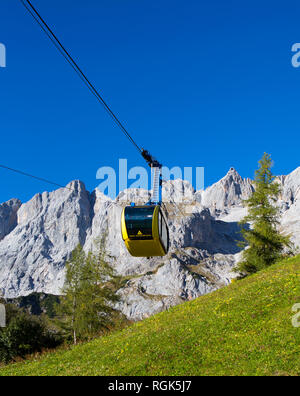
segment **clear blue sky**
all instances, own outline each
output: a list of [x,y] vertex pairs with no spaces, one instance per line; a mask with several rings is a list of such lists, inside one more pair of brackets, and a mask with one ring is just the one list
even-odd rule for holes
[[[274,173],[287,174],[300,165],[299,156],[300,69],[291,67],[292,43],[300,42],[299,1],[161,0],[31,0],[64,43],[140,145],[148,149],[167,166],[204,166],[206,171],[205,185],[209,185],[221,178],[232,165],[245,177],[252,177],[258,161],[264,151],[271,153],[275,162]],[[100,166],[117,167],[119,158],[128,158],[129,166],[144,165],[137,152],[114,125],[111,120],[29,15],[18,0],[1,1],[0,10],[0,42],[7,46],[7,69],[0,68],[1,163],[64,184],[74,179],[82,179],[90,191],[97,187],[96,172]],[[25,202],[36,193],[52,189],[48,185],[16,175],[0,169],[0,203],[16,196]]]

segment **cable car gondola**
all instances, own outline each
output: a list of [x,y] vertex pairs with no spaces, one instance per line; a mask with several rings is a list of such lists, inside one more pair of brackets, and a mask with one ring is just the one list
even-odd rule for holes
[[123,210],[121,220],[122,237],[129,253],[135,257],[148,257],[164,256],[168,253],[169,247],[169,231],[167,221],[164,213],[161,207],[161,189],[162,165],[150,155],[149,151],[143,150],[143,156],[150,166],[153,173],[153,187],[152,196],[150,201],[147,205],[136,206],[134,203],[130,206],[126,206]]
[[147,257],[164,256],[168,253],[169,247],[169,233],[166,219],[164,214],[160,205],[153,205],[138,206],[128,206],[123,209],[122,216],[122,236],[128,251],[133,257]]

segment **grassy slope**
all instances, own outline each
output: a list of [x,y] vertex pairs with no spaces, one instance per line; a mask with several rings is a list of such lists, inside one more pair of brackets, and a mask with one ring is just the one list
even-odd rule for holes
[[291,322],[293,305],[300,302],[300,256],[275,265],[267,270],[231,285],[218,291],[181,305],[117,332],[88,343],[75,347],[67,351],[60,351],[42,356],[34,360],[8,366],[0,369],[0,375],[300,375],[300,328],[294,328]]

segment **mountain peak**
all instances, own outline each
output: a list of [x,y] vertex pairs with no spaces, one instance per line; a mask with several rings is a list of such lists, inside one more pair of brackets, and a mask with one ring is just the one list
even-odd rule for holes
[[233,167],[231,167],[227,173],[228,174],[233,174],[231,173],[239,174],[235,168]]
[[242,180],[242,178],[238,172],[234,167],[231,167],[225,176],[220,180],[228,179],[228,178],[232,179],[233,178],[235,180],[240,180],[238,181]]
[[211,208],[213,212],[216,210],[221,211],[228,207],[239,206],[241,205],[242,200],[248,198],[253,190],[253,188],[250,180],[242,178],[235,168],[231,167],[225,176],[219,181],[206,189],[202,194],[201,199],[201,203],[205,206]]
[[67,184],[66,188],[71,189],[69,190],[74,190],[76,192],[85,192],[86,190],[85,184],[81,181],[79,180],[76,180],[72,181],[68,184]]

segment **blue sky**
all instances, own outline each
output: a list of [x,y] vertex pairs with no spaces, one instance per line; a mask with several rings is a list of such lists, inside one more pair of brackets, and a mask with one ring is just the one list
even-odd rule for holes
[[[246,1],[152,0],[32,0],[36,6],[126,126],[140,146],[147,148],[166,166],[205,166],[206,186],[222,178],[231,166],[235,167],[243,177],[252,177],[257,164],[264,151],[271,153],[275,163],[274,170],[275,174],[287,174],[299,166],[299,149],[300,69],[291,67],[292,44],[300,42],[299,1]],[[103,109],[78,78],[26,11],[18,0],[0,2],[0,42],[7,47],[7,68],[0,68],[1,163],[54,181],[63,185],[74,179],[82,179],[90,191],[97,187],[96,172],[99,167],[110,166],[117,168],[119,158],[128,158],[129,167],[145,165],[136,150],[114,125]],[[53,189],[48,185],[16,175],[0,169],[0,203],[16,196],[25,202],[36,193]]]

